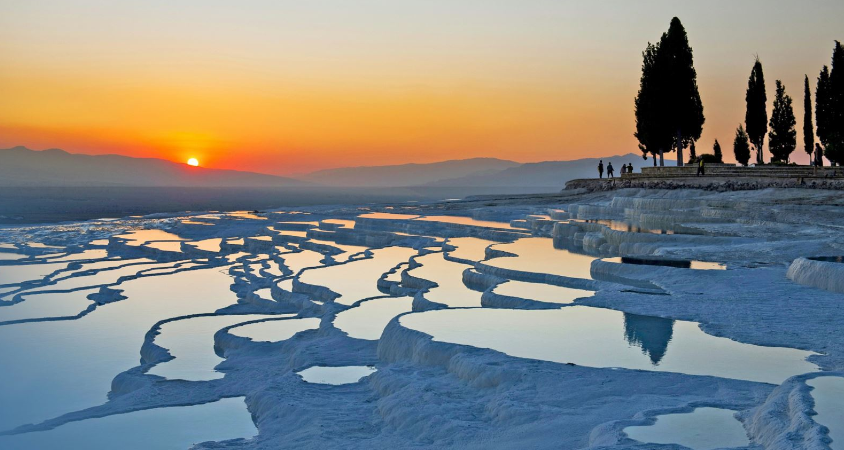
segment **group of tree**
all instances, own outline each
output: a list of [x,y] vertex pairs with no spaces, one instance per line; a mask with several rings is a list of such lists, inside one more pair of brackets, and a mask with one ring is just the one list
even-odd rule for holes
[[696,73],[693,63],[693,55],[686,32],[679,19],[675,17],[671,21],[668,31],[663,33],[658,43],[654,44],[648,43],[643,55],[642,76],[640,82],[640,90],[635,100],[636,134],[644,158],[650,153],[654,158],[654,166],[658,156],[660,165],[664,165],[664,152],[677,151],[677,166],[683,166],[683,150],[700,138],[704,121],[703,108],[696,81]]
[[[757,58],[751,71],[746,94],[746,113],[745,122],[746,130],[741,126],[737,129],[734,144],[734,152],[737,161],[746,166],[749,162],[749,142],[756,152],[756,164],[764,164],[763,151],[764,139],[767,132],[772,163],[789,162],[791,153],[797,148],[796,121],[793,110],[791,97],[785,93],[785,88],[780,80],[776,80],[776,91],[771,118],[767,119],[765,84],[761,62]],[[804,151],[808,154],[812,163],[818,166],[823,164],[822,155],[834,164],[844,164],[844,48],[839,41],[835,41],[832,58],[831,67],[823,66],[818,79],[815,100],[815,116],[817,127],[817,136],[823,146],[815,143],[815,134],[813,130],[811,93],[808,76],[804,76],[804,109],[803,132]]]
[[[696,73],[693,63],[693,54],[685,29],[677,17],[671,20],[669,28],[656,44],[649,43],[644,51],[639,91],[635,100],[636,136],[645,160],[650,153],[655,164],[664,165],[664,152],[677,151],[677,166],[683,166],[683,149],[689,148],[689,163],[702,156],[711,161],[722,162],[721,146],[716,139],[713,149],[714,155],[696,155],[695,144],[700,137],[705,119],[696,81]],[[766,87],[762,64],[757,56],[752,68],[746,93],[746,111],[744,125],[737,128],[733,148],[736,160],[745,167],[750,163],[751,149],[755,152],[755,164],[765,164],[763,149],[767,135],[771,163],[788,163],[792,152],[797,148],[796,120],[791,99],[780,79],[776,81],[776,90],[771,117],[768,117]],[[844,164],[844,47],[836,40],[831,66],[824,66],[819,75],[815,95],[815,124],[820,145],[816,144],[813,130],[811,94],[807,75],[804,81],[804,118],[803,127],[804,149],[815,165],[822,165],[822,155],[834,164]]]

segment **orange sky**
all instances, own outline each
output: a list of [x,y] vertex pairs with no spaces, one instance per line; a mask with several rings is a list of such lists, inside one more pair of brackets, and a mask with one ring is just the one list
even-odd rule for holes
[[[844,2],[818,1],[810,9],[793,2],[711,2],[698,6],[665,1],[637,3],[621,1],[589,2],[536,1],[491,3],[484,1],[255,1],[240,5],[222,1],[124,2],[49,0],[38,2],[7,0],[0,5],[0,147],[23,145],[37,149],[56,147],[78,153],[117,153],[182,161],[195,156],[203,166],[288,174],[341,166],[388,164],[486,156],[529,162],[635,152],[633,109],[643,49],[647,42],[657,40],[674,14],[680,17],[690,34],[707,119],[698,151],[711,151],[712,140],[718,137],[729,156],[734,128],[744,119],[744,90],[755,53],[764,63],[772,99],[774,79],[781,78],[794,99],[801,142],[802,76],[808,72],[813,84],[821,65],[829,63],[833,39],[839,38]],[[759,20],[744,20],[755,13]]]

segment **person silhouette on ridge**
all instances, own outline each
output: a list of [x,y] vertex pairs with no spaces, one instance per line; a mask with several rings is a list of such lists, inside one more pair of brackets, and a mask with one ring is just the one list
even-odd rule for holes
[[604,166],[602,160],[600,160],[597,168],[599,173],[599,178],[602,178],[603,176]]
[[607,172],[608,178],[613,178],[614,176],[614,170],[612,165],[611,162],[608,162],[607,167]]

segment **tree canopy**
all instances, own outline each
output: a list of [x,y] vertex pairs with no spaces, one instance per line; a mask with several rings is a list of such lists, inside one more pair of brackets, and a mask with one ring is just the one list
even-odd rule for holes
[[844,164],[844,48],[839,41],[835,41],[831,64],[831,68],[824,66],[819,74],[816,92],[816,106],[815,115],[817,127],[817,135],[824,147],[824,154],[832,163]]
[[796,138],[796,120],[793,112],[792,101],[791,97],[785,93],[785,88],[780,79],[776,81],[776,91],[770,123],[769,140],[769,147],[772,158],[772,162],[789,162],[790,155],[796,148],[797,143]]
[[740,125],[736,131],[736,135],[734,140],[733,149],[736,161],[744,166],[748,165],[750,157],[750,150],[749,137],[742,126]]
[[671,21],[668,31],[663,34],[657,44],[648,43],[643,55],[642,76],[640,82],[640,89],[635,102],[637,129],[635,135],[639,141],[643,154],[650,153],[656,155],[676,148],[678,152],[678,165],[682,165],[682,150],[700,137],[704,121],[703,108],[696,82],[696,73],[693,63],[693,53],[685,30],[679,19],[675,17]]
[[713,146],[713,153],[718,163],[723,163],[723,156],[721,147],[717,139],[716,139]]
[[763,164],[763,146],[768,124],[766,105],[767,100],[763,69],[761,63],[757,56],[748,81],[748,87],[746,93],[746,111],[745,124],[747,134],[756,151],[757,155],[756,160],[757,164]]
[[807,74],[804,79],[804,106],[803,129],[803,135],[804,151],[809,155],[811,161],[814,150],[814,131],[812,119],[812,108],[810,87]]

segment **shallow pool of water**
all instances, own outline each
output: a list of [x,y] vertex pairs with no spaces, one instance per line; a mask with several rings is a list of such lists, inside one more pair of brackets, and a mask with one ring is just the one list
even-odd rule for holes
[[23,296],[24,301],[0,308],[0,322],[37,319],[47,317],[62,317],[75,316],[88,308],[93,302],[87,299],[88,294],[96,293],[99,289],[90,289],[64,293],[34,293]]
[[342,312],[337,315],[333,322],[335,327],[345,332],[352,338],[371,340],[378,340],[387,324],[398,315],[412,310],[413,297],[385,297],[365,301],[358,306]]
[[571,288],[540,283],[522,282],[513,280],[509,280],[495,287],[493,292],[498,294],[538,301],[552,303],[557,303],[566,304],[571,303],[578,298],[589,297],[594,295],[593,291]]
[[818,423],[825,426],[829,429],[829,436],[832,440],[829,447],[833,450],[839,450],[844,449],[844,377],[830,376],[824,376],[808,380],[807,384],[813,388],[811,393],[815,403],[814,410],[818,414],[812,418]]
[[392,213],[374,212],[370,212],[359,216],[360,218],[373,219],[384,219],[401,220],[405,220],[414,219],[420,216],[417,214],[410,214]]
[[125,234],[114,236],[118,238],[122,238],[127,240],[126,245],[133,246],[140,246],[151,241],[180,241],[184,239],[177,235],[163,230],[155,229],[147,229],[145,230],[137,230],[131,231]]
[[305,381],[309,383],[339,385],[355,383],[375,372],[377,369],[372,366],[314,366],[296,373]]
[[155,337],[154,343],[168,350],[175,359],[158,364],[148,371],[149,374],[158,375],[168,379],[177,379],[193,381],[202,381],[222,378],[224,374],[213,369],[224,359],[216,355],[214,348],[214,334],[221,329],[239,323],[265,318],[267,315],[223,315],[196,317],[178,320],[166,323],[161,326],[159,335]]
[[291,318],[289,319],[275,319],[254,323],[237,326],[229,330],[229,333],[236,336],[245,337],[257,342],[277,342],[289,339],[299,332],[318,328],[321,320],[317,318],[307,318],[295,319]]
[[516,257],[506,257],[496,258],[486,261],[486,265],[525,272],[531,272],[564,276],[574,278],[591,279],[591,264],[595,257],[573,253],[563,249],[555,249],[551,238],[542,238],[532,237],[520,239],[512,243],[502,244],[497,244],[491,248],[516,254]]
[[446,305],[450,307],[476,307],[481,306],[481,293],[467,288],[463,282],[462,274],[464,270],[471,267],[467,265],[445,260],[442,253],[437,252],[418,257],[414,260],[423,266],[412,269],[407,273],[412,276],[435,282],[437,285],[424,294],[425,298],[430,301]]
[[484,220],[478,220],[470,217],[460,216],[436,215],[432,216],[424,216],[412,220],[437,222],[455,224],[467,225],[486,228],[505,229],[509,230],[513,229],[508,222],[499,222]]
[[655,424],[648,426],[638,426],[628,427],[623,430],[630,438],[644,443],[667,444],[678,444],[696,450],[711,450],[723,448],[746,447],[750,443],[742,424],[734,417],[735,411],[725,409],[706,407],[700,407],[689,413],[670,414],[658,416]]
[[341,295],[335,302],[345,305],[350,305],[362,299],[384,295],[377,289],[377,281],[381,276],[400,263],[406,261],[418,252],[412,249],[403,247],[387,247],[387,248],[373,250],[373,257],[338,265],[315,269],[306,270],[299,276],[299,280],[305,283],[323,286]]
[[455,258],[472,261],[480,261],[485,259],[485,249],[490,245],[495,243],[495,242],[483,239],[471,237],[464,237],[460,238],[452,238],[448,239],[447,244],[456,247],[456,250],[446,252],[451,256]]
[[194,246],[199,249],[204,251],[213,252],[220,252],[221,248],[222,238],[212,238],[188,243],[188,245]]
[[594,367],[610,367],[714,376],[779,384],[788,377],[818,370],[817,366],[805,360],[813,353],[795,349],[756,346],[709,335],[703,332],[696,323],[627,314],[612,310],[579,306],[572,306],[554,310],[466,309],[429,311],[403,316],[400,320],[404,326],[433,336],[435,340],[497,350],[512,356]]
[[228,440],[240,438],[250,438],[258,434],[242,396],[199,405],[151,409],[68,423],[52,430],[0,437],[0,446],[5,450],[58,450],[75,449],[98,450],[146,450],[150,449],[173,450],[184,450],[199,442]]
[[139,364],[139,354],[146,332],[157,322],[163,319],[191,314],[211,312],[237,302],[235,294],[229,290],[232,279],[216,268],[190,271],[129,281],[119,285],[127,299],[107,305],[78,320],[31,323],[0,326],[0,361],[4,361],[0,394],[0,430],[24,424],[40,422],[62,414],[105,403],[114,376]]

